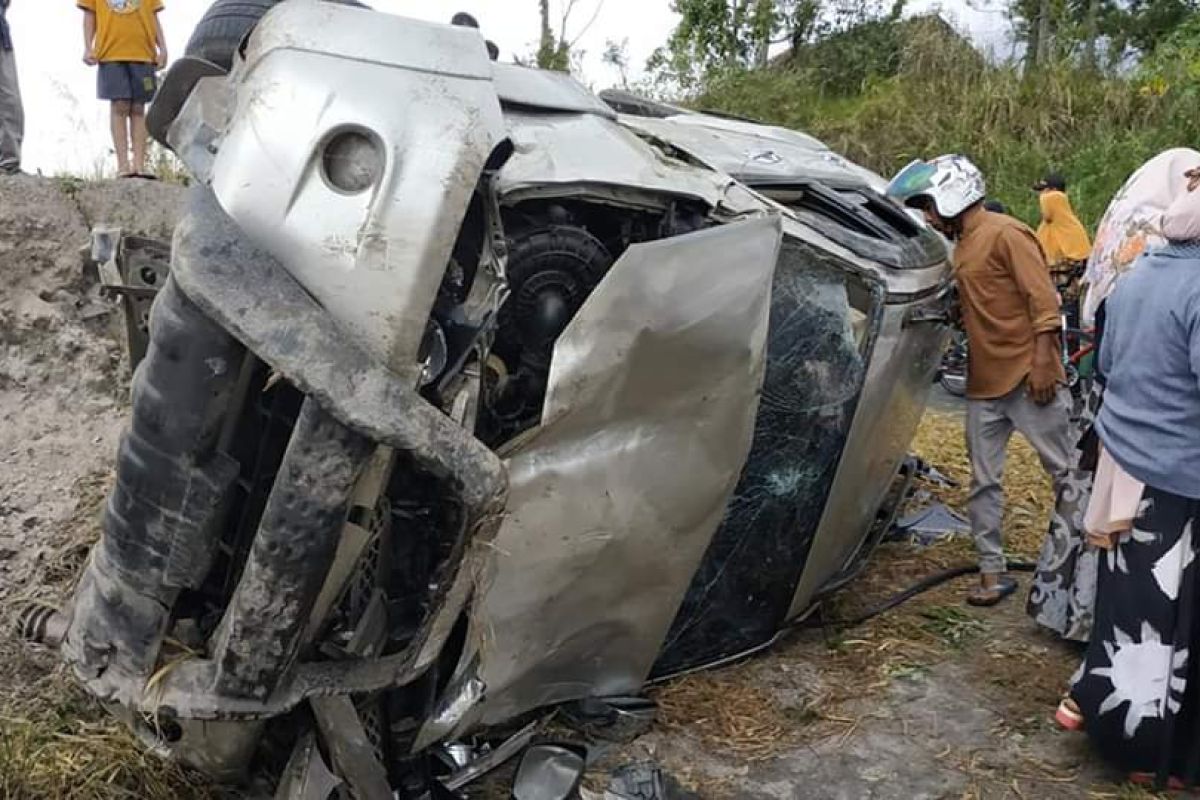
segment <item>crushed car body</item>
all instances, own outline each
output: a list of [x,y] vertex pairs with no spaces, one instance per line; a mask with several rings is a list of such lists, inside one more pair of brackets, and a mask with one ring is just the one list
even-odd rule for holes
[[882,532],[878,523],[923,409],[945,336],[942,309],[949,278],[943,241],[880,194],[880,179],[797,132],[592,94],[568,76],[491,62],[479,33],[316,0],[286,0],[267,13],[226,67],[185,58],[172,69],[151,125],[195,175],[189,209],[174,238],[169,277],[155,301],[101,538],[54,635],[77,679],[155,749],[230,782],[265,764],[278,775],[328,774],[365,798],[404,788],[431,745],[571,700],[637,694],[648,681],[724,662],[762,648],[852,575]]

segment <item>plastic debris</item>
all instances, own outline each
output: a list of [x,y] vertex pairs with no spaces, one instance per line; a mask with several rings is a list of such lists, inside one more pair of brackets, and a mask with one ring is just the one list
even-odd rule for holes
[[561,744],[539,744],[531,747],[525,752],[515,778],[512,793],[513,800],[565,800],[576,797],[586,766],[586,754],[576,746]]
[[936,486],[947,488],[958,488],[959,482],[941,472],[938,468],[917,457],[916,476]]
[[612,774],[610,784],[604,795],[604,800],[696,800],[697,796],[683,789],[674,778],[667,774],[658,766],[652,763],[641,763],[624,766]]
[[458,790],[500,766],[518,754],[532,740],[541,720],[530,723],[493,749],[482,747],[473,750],[465,745],[451,745],[440,751],[446,760],[453,761],[457,769],[449,776],[441,779],[441,783],[449,790]]
[[925,546],[951,538],[969,533],[970,525],[966,519],[942,503],[938,502],[912,512],[896,522],[889,538],[893,540],[908,540],[920,545]]

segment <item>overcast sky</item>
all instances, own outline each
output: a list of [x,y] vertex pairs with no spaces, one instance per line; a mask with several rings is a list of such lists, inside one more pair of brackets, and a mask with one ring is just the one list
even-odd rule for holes
[[[115,171],[107,125],[107,108],[94,99],[95,71],[82,64],[82,22],[73,0],[12,0],[8,15],[12,29],[27,119],[23,169],[51,174],[66,172],[88,176]],[[603,0],[598,14],[577,43],[584,52],[583,78],[598,91],[618,82],[617,73],[600,61],[607,41],[626,41],[635,78],[651,52],[665,41],[676,22],[668,0]],[[478,17],[485,34],[500,46],[502,61],[533,51],[539,25],[535,0],[367,0],[376,10],[436,21],[448,21],[455,11],[468,11]],[[911,13],[938,6],[979,41],[1003,49],[1007,26],[1001,13],[977,10],[981,0],[921,0],[912,0]],[[172,58],[182,55],[187,38],[211,0],[166,0],[162,18]],[[568,39],[578,37],[601,0],[579,0],[568,26]],[[559,13],[563,0],[551,0],[552,13]]]

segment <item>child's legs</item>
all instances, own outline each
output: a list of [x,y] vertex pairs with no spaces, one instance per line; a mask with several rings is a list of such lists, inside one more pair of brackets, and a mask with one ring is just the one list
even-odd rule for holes
[[130,134],[133,155],[132,172],[139,175],[145,174],[146,157],[148,138],[144,104],[133,102],[130,106]]
[[154,64],[142,63],[130,63],[128,67],[131,85],[131,109],[130,124],[133,155],[133,171],[138,174],[145,174],[148,139],[145,115],[145,105],[153,100],[157,89],[156,68]]
[[122,175],[130,174],[130,131],[131,103],[127,100],[112,100],[110,111],[110,128],[118,164],[118,173]]
[[130,125],[131,107],[134,96],[134,87],[128,63],[120,62],[104,62],[98,65],[97,82],[98,98],[111,101],[110,116],[110,127],[120,174],[128,174],[130,170],[129,154],[130,150]]

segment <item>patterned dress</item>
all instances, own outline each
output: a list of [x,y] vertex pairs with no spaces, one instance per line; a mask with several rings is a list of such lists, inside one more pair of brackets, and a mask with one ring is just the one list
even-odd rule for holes
[[[1079,464],[1083,453],[1077,448],[1074,461],[1060,490],[1050,521],[1049,531],[1043,545],[1027,604],[1027,613],[1040,624],[1071,640],[1087,642],[1091,634],[1097,583],[1098,551],[1087,543],[1084,533],[1083,520],[1091,494],[1093,473]],[[1079,424],[1081,432],[1089,430],[1099,409],[1102,393],[1099,383],[1094,383],[1085,401]]]
[[1097,558],[1099,583],[1092,639],[1070,693],[1086,719],[1086,729],[1101,755],[1123,771],[1156,774],[1164,785],[1169,777],[1191,786],[1200,785],[1200,657],[1193,651],[1200,638],[1200,568],[1196,567],[1200,528],[1200,502],[1147,486],[1133,530],[1122,536],[1116,547]]

